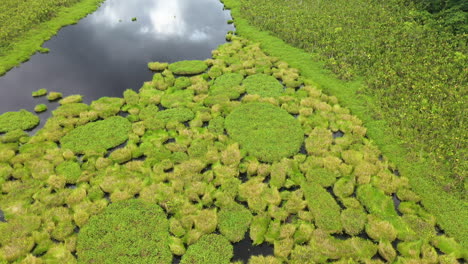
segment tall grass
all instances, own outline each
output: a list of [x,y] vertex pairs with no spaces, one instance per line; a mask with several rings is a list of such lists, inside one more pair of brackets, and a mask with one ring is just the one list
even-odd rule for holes
[[241,0],[241,12],[254,25],[263,30],[267,30],[289,43],[317,55],[320,60],[341,79],[350,80],[358,76],[365,76],[365,88],[358,92],[374,97],[379,103],[374,114],[374,119],[383,119],[390,123],[392,129],[411,152],[409,159],[426,160],[432,163],[434,170],[441,173],[431,173],[449,192],[463,195],[465,189],[467,165],[466,159],[467,149],[466,116],[468,77],[467,34],[454,35],[449,31],[430,23],[411,5],[398,0],[387,1],[359,0]]

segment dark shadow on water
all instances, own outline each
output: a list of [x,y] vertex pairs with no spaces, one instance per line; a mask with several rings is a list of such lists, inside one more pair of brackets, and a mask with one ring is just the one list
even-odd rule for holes
[[263,243],[260,245],[254,246],[251,239],[247,237],[248,238],[245,238],[239,242],[233,244],[234,248],[234,256],[232,260],[232,261],[236,261],[241,260],[245,262],[243,263],[247,263],[251,256],[255,256],[260,255],[266,256],[273,255],[273,246],[267,243]]
[[[64,97],[74,94],[82,94],[85,104],[104,96],[121,97],[126,89],[138,90],[144,82],[152,79],[153,73],[147,67],[147,63],[151,61],[173,62],[182,60],[203,59],[211,58],[211,51],[221,44],[226,43],[225,34],[234,27],[225,23],[231,18],[230,11],[224,11],[222,3],[218,0],[204,0],[200,1],[184,0],[107,0],[94,12],[73,25],[62,28],[56,35],[42,45],[51,51],[45,54],[37,53],[27,61],[0,77],[0,113],[25,109],[32,112],[35,105],[45,103],[50,110],[37,115],[41,118],[40,128],[50,116],[52,111],[60,105],[56,102],[49,102],[45,96],[33,98],[30,93],[41,88],[62,93]],[[137,17],[137,21],[132,22],[131,17]]]
[[343,132],[339,130],[335,132],[334,131],[332,135],[334,139],[337,138],[342,137],[344,136],[344,132]]
[[394,203],[394,208],[398,215],[401,216],[402,216],[402,213],[398,210],[400,209],[398,209],[401,202],[395,193],[392,195],[393,205]]

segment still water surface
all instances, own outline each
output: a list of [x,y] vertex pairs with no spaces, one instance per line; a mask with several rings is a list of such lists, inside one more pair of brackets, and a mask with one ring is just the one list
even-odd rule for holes
[[[53,91],[62,92],[65,96],[73,94],[82,94],[86,103],[104,96],[122,96],[123,91],[129,88],[137,90],[141,87],[143,82],[152,79],[152,73],[147,68],[147,63],[151,61],[171,62],[190,59],[205,59],[211,57],[211,51],[221,44],[225,43],[225,34],[235,28],[226,21],[231,19],[229,11],[223,9],[223,5],[217,0],[106,0],[97,11],[73,25],[62,28],[57,34],[42,46],[51,50],[48,54],[35,54],[29,60],[0,78],[0,114],[9,111],[16,111],[22,108],[32,111],[36,104],[46,103],[50,110],[41,114],[41,126],[52,110],[57,107],[58,103],[48,103],[45,97],[33,99],[30,92],[43,88]],[[134,16],[137,20],[132,22]]]

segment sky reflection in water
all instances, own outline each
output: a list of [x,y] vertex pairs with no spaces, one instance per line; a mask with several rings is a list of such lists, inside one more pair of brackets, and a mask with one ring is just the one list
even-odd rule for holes
[[[140,88],[143,82],[152,79],[152,73],[147,68],[147,62],[154,61],[172,62],[189,59],[205,59],[211,57],[211,51],[221,44],[225,43],[225,34],[230,30],[234,30],[233,26],[225,24],[230,18],[230,12],[222,10],[223,6],[218,0],[106,0],[96,12],[83,19],[77,24],[62,28],[57,35],[42,45],[51,51],[47,54],[36,54],[29,60],[0,78],[0,113],[25,109],[32,111],[35,105],[41,103],[47,103],[50,110],[40,115],[43,123],[57,103],[49,104],[45,98],[31,98],[31,92],[41,88],[61,92],[66,96],[73,94],[83,94],[87,103],[104,96],[116,96],[121,97],[124,90],[131,88],[136,90]],[[133,17],[138,19],[132,23]]]

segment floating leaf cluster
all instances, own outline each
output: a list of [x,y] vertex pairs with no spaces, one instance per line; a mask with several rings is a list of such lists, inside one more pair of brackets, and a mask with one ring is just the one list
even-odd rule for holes
[[[41,129],[32,137],[17,129],[0,135],[0,208],[4,213],[6,222],[0,222],[0,262],[9,263],[90,263],[106,254],[114,261],[114,251],[124,252],[138,263],[158,252],[159,263],[171,263],[172,256],[166,257],[167,251],[181,258],[181,263],[229,263],[232,257],[232,244],[247,237],[257,244],[268,243],[274,247],[274,256],[253,256],[248,263],[340,263],[361,262],[369,263],[396,262],[456,263],[467,255],[455,240],[436,232],[436,219],[421,206],[419,197],[411,190],[407,178],[392,173],[397,169],[385,159],[368,138],[361,121],[340,105],[335,97],[326,95],[312,85],[284,62],[264,54],[258,45],[231,34],[232,41],[213,51],[213,58],[203,61],[205,69],[190,77],[178,75],[169,68],[159,67],[152,80],[145,82],[139,91],[126,90],[122,98],[102,98],[88,105],[82,103],[79,96],[66,97]],[[247,78],[261,74],[284,85],[280,94],[276,93],[277,87],[261,84],[262,95],[245,87]],[[141,231],[137,237],[128,237],[126,227]],[[393,199],[402,200],[398,207],[393,203]],[[146,234],[149,227],[155,234]],[[168,220],[161,218],[163,211]]]

